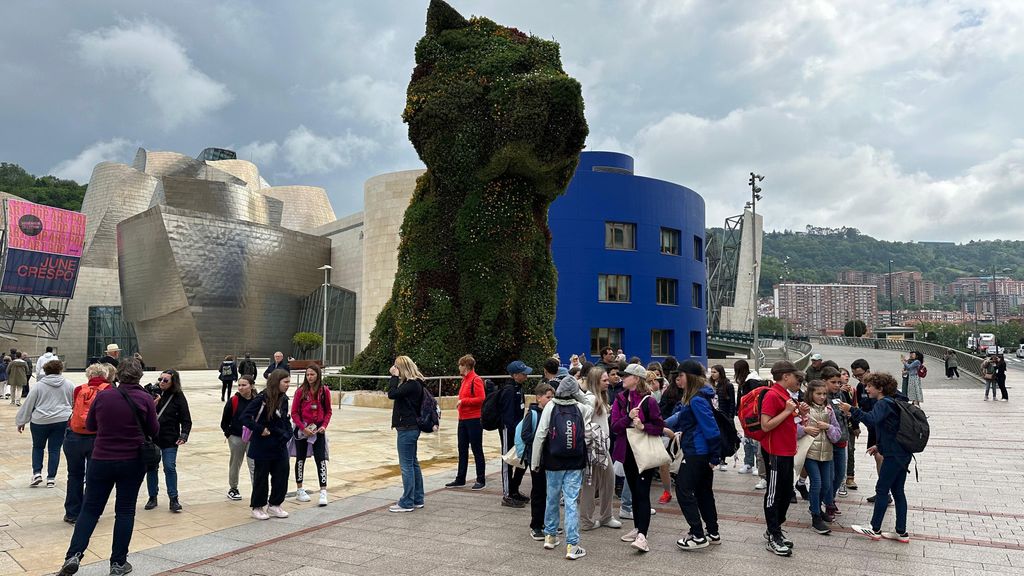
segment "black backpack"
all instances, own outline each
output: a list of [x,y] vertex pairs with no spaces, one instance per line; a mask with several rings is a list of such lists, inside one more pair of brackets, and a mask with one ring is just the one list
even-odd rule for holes
[[930,433],[930,428],[927,416],[921,408],[908,402],[894,399],[892,400],[899,418],[899,424],[896,439],[897,443],[911,454],[919,453],[923,451],[927,445]]
[[439,429],[441,410],[440,410],[435,398],[427,388],[426,386],[422,386],[422,396],[420,408],[417,418],[417,425],[421,432],[426,433],[433,433]]
[[491,379],[485,380],[485,399],[481,411],[481,424],[484,430],[497,430],[501,423],[500,397],[505,390],[497,390],[497,387]]
[[720,455],[723,460],[736,454],[740,446],[740,439],[735,425],[734,418],[726,415],[720,410],[716,408],[712,408],[714,416],[720,432]]
[[554,404],[550,419],[547,437],[544,447],[544,468],[550,470],[577,470],[585,468],[587,463],[587,451],[583,418],[577,405]]

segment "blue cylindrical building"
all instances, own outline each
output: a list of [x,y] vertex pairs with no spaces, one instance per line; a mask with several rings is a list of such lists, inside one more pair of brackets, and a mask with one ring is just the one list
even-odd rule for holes
[[690,357],[706,363],[706,322],[704,242],[705,207],[703,198],[692,190],[674,183],[633,175],[633,157],[615,152],[582,152],[577,170],[566,192],[552,204],[549,213],[554,263],[558,271],[557,306],[555,329],[558,350],[563,360],[575,352],[596,363],[601,347],[621,348],[627,356],[638,356],[646,362],[672,355],[681,361]]

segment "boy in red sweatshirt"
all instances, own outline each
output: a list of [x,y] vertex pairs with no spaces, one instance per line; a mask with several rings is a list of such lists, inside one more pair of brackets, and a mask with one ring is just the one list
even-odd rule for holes
[[458,471],[455,480],[445,485],[446,488],[459,488],[465,486],[468,466],[468,453],[471,445],[476,467],[476,483],[472,486],[472,490],[482,490],[485,486],[485,462],[482,444],[483,438],[483,431],[480,419],[482,406],[486,395],[483,381],[475,372],[475,358],[467,354],[459,359],[459,371],[463,378],[459,391],[457,408],[459,419],[457,438],[458,446]]

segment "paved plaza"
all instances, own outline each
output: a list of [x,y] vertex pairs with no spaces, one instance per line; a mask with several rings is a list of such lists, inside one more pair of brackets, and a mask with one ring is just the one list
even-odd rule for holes
[[[249,520],[247,502],[228,502],[224,496],[226,450],[220,430],[218,393],[202,373],[187,374],[186,385],[196,424],[190,441],[178,457],[183,514],[169,514],[163,495],[159,509],[143,512],[141,497],[130,559],[137,575],[169,572],[215,576],[353,574],[421,575],[593,573],[668,574],[683,571],[708,574],[967,575],[986,574],[1024,574],[1024,468],[1016,465],[1024,454],[1024,410],[1019,402],[984,402],[981,385],[974,380],[946,381],[932,365],[923,406],[931,419],[932,437],[927,451],[918,459],[920,482],[908,479],[910,545],[870,541],[849,531],[850,524],[867,522],[872,508],[863,501],[871,492],[875,475],[865,456],[857,459],[859,490],[838,501],[842,512],[829,537],[810,532],[806,503],[791,506],[787,528],[797,547],[793,558],[777,558],[762,548],[761,492],[752,489],[756,478],[736,473],[734,462],[714,479],[724,545],[690,553],[679,551],[673,542],[687,531],[677,504],[658,505],[649,536],[652,552],[641,556],[618,538],[624,531],[603,528],[581,534],[588,556],[574,563],[564,559],[564,548],[549,552],[528,537],[529,510],[501,507],[495,433],[486,433],[490,476],[485,491],[443,490],[442,485],[451,479],[455,450],[453,412],[446,412],[441,438],[424,437],[420,444],[428,493],[424,510],[394,515],[385,509],[397,499],[400,483],[388,410],[345,406],[332,420],[331,504],[325,509],[288,500],[289,519],[260,522]],[[2,425],[8,441],[0,452],[0,520],[9,524],[0,531],[0,574],[36,574],[54,571],[60,564],[72,530],[60,521],[63,489],[28,488],[29,441],[13,429],[13,408],[3,407]],[[112,513],[101,520],[81,574],[106,574]],[[890,352],[816,346],[816,350],[845,364],[863,355],[878,369],[895,366],[899,356]],[[1011,396],[1024,380],[1016,371],[1010,373]],[[892,528],[892,509],[883,527]]]

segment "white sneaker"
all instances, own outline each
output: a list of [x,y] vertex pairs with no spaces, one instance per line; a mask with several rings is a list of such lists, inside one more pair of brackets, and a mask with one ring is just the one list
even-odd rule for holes
[[289,513],[281,508],[280,506],[268,506],[267,511],[267,515],[278,518],[285,518],[289,516]]
[[762,478],[757,483],[754,487],[755,490],[765,490],[767,486],[767,484],[766,480]]
[[725,463],[721,463],[718,467],[719,471],[725,471],[728,469],[728,465]]
[[656,515],[657,514],[657,510],[653,508],[652,507],[650,513],[652,517]]
[[741,474],[751,474],[752,472],[752,467],[748,465],[743,465],[739,468],[738,473]]
[[617,519],[613,517],[602,524],[604,526],[609,528],[618,529],[622,527],[622,522]]
[[622,519],[632,520],[633,519],[633,515],[632,511],[628,511],[620,508],[619,514],[619,518]]
[[261,520],[267,520],[271,517],[267,513],[263,508],[252,508],[252,515],[254,519]]
[[621,541],[626,542],[633,542],[637,537],[639,533],[638,529],[634,528],[620,538]]
[[296,500],[300,502],[308,502],[312,500],[305,489],[299,488],[296,492]]
[[319,495],[318,506],[322,507],[327,506],[328,502],[328,496],[326,490],[321,490]]
[[566,558],[570,560],[575,560],[584,557],[586,554],[586,550],[581,547],[577,544],[578,545],[567,545],[567,549]]
[[599,521],[581,520],[581,531],[590,531],[601,527],[601,523]]
[[642,552],[649,552],[650,548],[647,541],[645,536],[641,534],[637,534],[636,539],[632,542],[631,546]]

